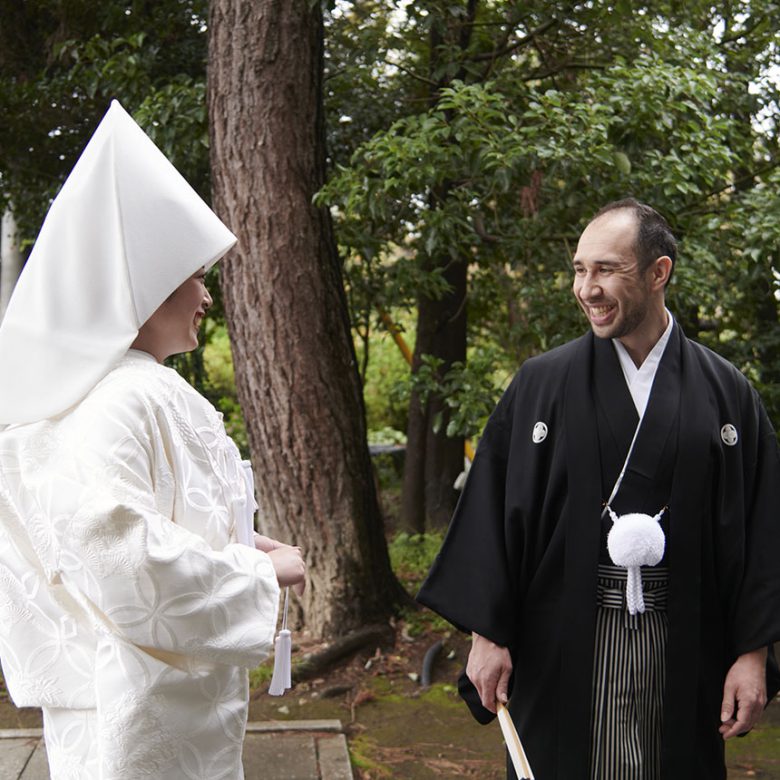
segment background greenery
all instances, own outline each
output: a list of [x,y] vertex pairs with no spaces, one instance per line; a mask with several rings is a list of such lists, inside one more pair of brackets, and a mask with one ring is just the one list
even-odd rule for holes
[[[393,442],[405,431],[411,388],[443,395],[449,408],[447,433],[477,436],[502,388],[524,359],[579,334],[585,326],[570,295],[570,260],[579,232],[596,207],[630,193],[653,204],[669,218],[680,239],[680,261],[669,292],[669,305],[688,333],[735,362],[759,388],[776,423],[780,418],[780,331],[777,296],[780,261],[780,174],[778,170],[778,37],[780,5],[769,0],[745,0],[714,5],[704,2],[511,2],[507,0],[366,0],[360,3],[339,0],[326,3],[326,104],[331,176],[319,198],[334,208],[372,440]],[[112,97],[120,99],[197,189],[208,196],[208,138],[205,108],[207,0],[118,0],[97,4],[80,0],[0,1],[0,206],[11,204],[28,248],[51,200]],[[379,316],[389,312],[413,348],[420,296],[446,297],[448,262],[467,262],[468,360],[445,365],[435,353],[423,359],[414,380]],[[218,295],[202,350],[175,363],[224,412],[229,428],[246,452],[246,440],[233,387],[227,336]]]

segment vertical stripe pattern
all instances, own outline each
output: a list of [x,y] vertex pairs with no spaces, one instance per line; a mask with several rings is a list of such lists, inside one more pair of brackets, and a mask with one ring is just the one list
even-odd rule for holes
[[646,612],[631,616],[625,603],[626,570],[619,567],[599,565],[598,598],[593,676],[593,698],[591,728],[590,780],[661,780],[662,711],[665,676],[665,654],[668,631],[666,604],[668,589],[668,569],[661,567],[641,569]]

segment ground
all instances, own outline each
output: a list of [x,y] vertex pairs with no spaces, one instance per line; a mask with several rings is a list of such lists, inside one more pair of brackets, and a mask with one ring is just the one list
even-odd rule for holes
[[[269,663],[251,672],[252,692],[249,718],[254,721],[335,718],[345,724],[356,780],[439,780],[447,778],[476,778],[494,780],[505,777],[504,753],[499,725],[478,726],[460,701],[455,688],[457,677],[464,665],[470,645],[468,638],[449,628],[447,624],[428,610],[408,611],[394,622],[386,646],[369,646],[313,679],[298,683],[281,698],[266,695],[272,667]],[[769,706],[762,723],[748,736],[728,742],[729,780],[780,780],[780,700]],[[443,534],[435,533],[419,537],[390,530],[388,546],[394,571],[409,592],[415,594],[440,546]],[[0,675],[0,729],[40,726],[40,712],[32,709],[18,710],[9,700]],[[444,643],[433,667],[432,685],[423,689],[420,680],[425,652],[440,639]],[[323,647],[307,640],[305,633],[294,632],[293,662]],[[384,492],[383,506],[397,505],[397,493]]]
[[[476,724],[458,698],[453,684],[469,650],[466,638],[444,630],[432,619],[415,616],[396,622],[394,644],[386,648],[368,648],[314,680],[299,683],[281,699],[266,695],[270,669],[264,666],[252,673],[253,689],[250,720],[317,718],[338,718],[345,725],[357,780],[466,778],[492,780],[505,777],[500,731],[496,723],[483,727]],[[780,780],[780,702],[771,704],[760,726],[748,736],[728,743],[729,780]],[[0,729],[40,725],[40,713],[35,710],[18,710],[9,702],[0,677]],[[434,667],[433,686],[423,690],[419,681],[425,651],[440,638],[445,642]],[[298,657],[317,646],[305,642],[296,644],[294,654]]]

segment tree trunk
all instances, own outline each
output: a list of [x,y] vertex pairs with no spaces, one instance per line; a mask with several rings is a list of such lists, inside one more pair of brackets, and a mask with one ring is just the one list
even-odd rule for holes
[[[443,398],[431,394],[423,405],[417,393],[412,391],[410,401],[401,508],[401,525],[407,532],[422,533],[428,525],[442,527],[447,526],[459,496],[453,484],[463,468],[464,437],[448,437],[446,431],[449,413]],[[418,300],[417,331],[412,369],[413,374],[418,371],[425,354],[441,359],[440,377],[444,375],[456,361],[465,362],[467,345],[466,299],[467,295],[467,259],[439,253],[428,259],[427,270],[442,269],[450,288],[440,299],[433,299],[423,295]],[[449,84],[452,78],[464,80],[468,74],[461,68],[453,75],[438,76],[442,56],[455,57],[465,54],[470,44],[478,4],[477,0],[466,0],[462,16],[443,17],[433,21],[429,35],[431,89],[428,101],[432,109],[438,104],[441,89]],[[450,187],[445,184],[430,195],[431,208],[442,202],[449,196]],[[438,415],[441,420],[434,431]]]
[[19,238],[13,212],[10,206],[7,206],[2,217],[0,236],[0,322],[3,318],[10,298],[23,266],[23,258],[19,243]]
[[305,624],[315,637],[331,637],[387,617],[404,595],[390,568],[366,441],[365,417],[341,274],[328,210],[313,207],[312,198],[324,181],[325,162],[322,81],[323,26],[319,5],[308,0],[213,0],[209,24],[209,106],[214,207],[239,237],[239,245],[222,263],[221,280],[225,311],[232,342],[238,395],[245,414],[256,477],[262,531],[302,545],[310,569],[303,605]]
[[[449,411],[441,397],[431,394],[423,406],[417,393],[413,393],[410,403],[407,444],[402,493],[402,526],[407,532],[420,533],[428,527],[446,527],[459,497],[453,484],[463,468],[464,437],[447,437],[446,430],[449,419]],[[445,267],[445,275],[451,290],[439,300],[421,296],[418,302],[417,332],[412,371],[416,372],[421,364],[423,355],[433,355],[443,360],[440,371],[442,377],[455,361],[465,362],[466,358],[466,318],[467,266],[465,261],[451,260]],[[438,427],[434,430],[437,415],[441,415]]]

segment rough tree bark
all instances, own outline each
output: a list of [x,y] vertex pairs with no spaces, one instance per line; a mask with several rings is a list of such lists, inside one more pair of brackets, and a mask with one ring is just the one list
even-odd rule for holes
[[365,416],[342,279],[329,213],[312,205],[312,198],[324,181],[325,166],[322,77],[323,26],[319,4],[304,0],[213,0],[209,20],[209,105],[214,208],[239,237],[239,244],[221,265],[224,307],[232,343],[238,394],[246,417],[264,532],[302,545],[309,565],[309,582],[303,601],[304,621],[314,636],[330,637],[387,617],[404,595],[390,567],[365,436]]
[[13,213],[11,207],[7,206],[2,216],[0,235],[0,320],[2,320],[10,298],[23,266],[23,257],[20,247],[19,238]]

